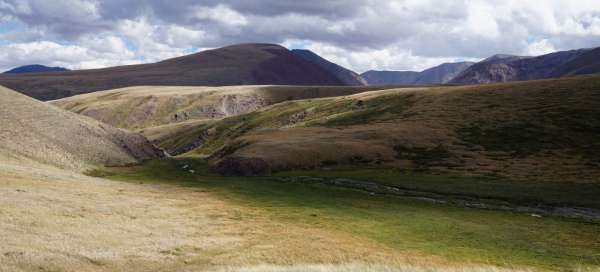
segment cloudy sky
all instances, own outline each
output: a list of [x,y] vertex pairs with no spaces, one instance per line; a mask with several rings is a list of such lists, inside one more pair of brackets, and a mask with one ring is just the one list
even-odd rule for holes
[[72,69],[91,68],[156,61],[205,49],[243,42],[263,42],[278,43],[290,48],[307,48],[337,63],[360,72],[371,69],[390,70],[421,70],[444,62],[466,60],[477,60],[498,53],[525,55],[537,55],[559,50],[600,46],[600,0],[334,0],[233,0],[227,1],[199,0],[0,0],[0,70],[31,63],[68,67]]

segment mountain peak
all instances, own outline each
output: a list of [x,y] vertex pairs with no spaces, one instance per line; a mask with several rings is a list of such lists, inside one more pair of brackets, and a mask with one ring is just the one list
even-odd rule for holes
[[281,45],[266,43],[246,43],[232,45],[165,60],[155,63],[113,67],[81,71],[70,71],[67,76],[63,73],[56,73],[9,75],[0,75],[0,84],[41,100],[53,100],[77,94],[86,93],[102,90],[142,85],[214,86],[253,85],[347,85],[337,76],[318,62],[312,61],[297,55]]

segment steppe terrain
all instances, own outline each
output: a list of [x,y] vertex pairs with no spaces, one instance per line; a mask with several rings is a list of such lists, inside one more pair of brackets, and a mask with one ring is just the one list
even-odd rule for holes
[[[500,271],[597,271],[600,267],[600,223],[598,140],[600,125],[600,76],[579,77],[473,86],[428,86],[405,88],[254,86],[216,87],[134,87],[87,94],[43,103],[5,88],[0,89],[2,126],[0,148],[0,271]],[[158,147],[177,157],[165,156]]]

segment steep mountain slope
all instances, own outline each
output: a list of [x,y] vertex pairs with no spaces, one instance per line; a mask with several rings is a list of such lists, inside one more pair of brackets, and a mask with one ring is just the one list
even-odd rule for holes
[[447,83],[459,74],[469,67],[475,63],[471,62],[458,62],[456,63],[445,63],[425,70],[419,73],[419,75],[415,80],[414,84],[440,84]]
[[370,71],[366,72],[361,75],[367,81],[369,85],[415,85],[438,84],[446,83],[462,72],[473,64],[472,62],[459,62],[455,63],[445,63],[425,70],[421,72],[405,71]]
[[345,85],[354,86],[361,86],[369,84],[360,75],[352,71],[325,59],[309,50],[295,49],[291,52],[300,57],[317,64],[326,70],[337,76]]
[[48,165],[73,170],[83,170],[93,166],[130,164],[146,159],[160,157],[163,153],[141,135],[124,131],[96,121],[90,118],[78,115],[41,102],[0,86],[0,162],[18,162],[39,165]]
[[381,87],[345,87],[331,86],[325,87],[303,86],[244,86],[210,87],[150,86],[138,86],[73,96],[49,102],[55,105],[70,111],[88,116],[117,127],[129,129],[138,129],[161,125],[171,124],[194,120],[205,120],[216,119],[250,112],[263,107],[288,100],[316,98],[347,95],[377,89]]
[[367,82],[370,85],[412,85],[419,75],[419,72],[409,71],[380,71],[372,70],[362,73],[361,75]]
[[[361,93],[349,96],[284,102],[247,114],[189,127],[186,132],[180,130],[167,141],[158,143],[168,149],[183,147],[185,142],[201,138],[203,143],[195,152],[210,155],[216,163],[228,158],[242,158],[265,162],[273,170],[319,168],[334,165],[375,166],[418,171],[441,171],[460,174],[492,175],[516,179],[566,181],[584,181],[597,182],[600,174],[600,145],[596,138],[600,133],[600,76],[475,86],[395,89]],[[181,142],[173,138],[188,139]]]
[[592,50],[588,49],[581,49],[579,50],[562,51],[535,57],[497,56],[486,59],[481,62],[474,64],[452,80],[451,83],[458,84],[473,84],[497,82],[504,82],[520,80],[528,80],[541,79],[565,76],[577,74],[589,74],[600,72],[600,56],[596,53],[597,49]]
[[281,85],[344,85],[337,77],[316,64],[308,61],[295,55],[285,48],[275,44],[238,44],[154,63],[89,70],[72,71],[55,73],[25,74],[13,75],[4,74],[0,76],[0,84],[41,100],[52,100],[83,93],[87,93],[95,91],[142,85],[201,86],[246,85],[268,84]]
[[34,65],[27,65],[14,68],[8,71],[4,72],[4,74],[13,74],[30,73],[34,73],[53,72],[57,72],[68,71],[68,69],[60,67],[50,67],[42,65],[36,64],[32,64]]
[[600,72],[600,48],[594,48],[583,53],[574,58],[568,62],[562,65],[554,70],[551,75],[553,77],[566,76],[588,74],[596,73]]

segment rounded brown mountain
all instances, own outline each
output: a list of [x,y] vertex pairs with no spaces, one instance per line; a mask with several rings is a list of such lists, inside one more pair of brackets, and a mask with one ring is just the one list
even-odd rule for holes
[[239,44],[201,52],[155,63],[113,67],[100,69],[82,70],[48,73],[37,73],[13,75],[0,75],[0,84],[18,91],[29,96],[42,100],[53,100],[78,94],[110,89],[134,86],[145,85],[212,86],[247,85],[345,85],[338,77],[320,66],[296,55],[284,47],[273,44],[255,44]]

